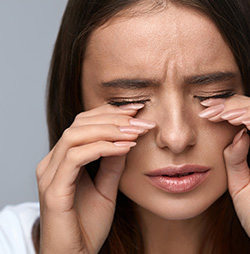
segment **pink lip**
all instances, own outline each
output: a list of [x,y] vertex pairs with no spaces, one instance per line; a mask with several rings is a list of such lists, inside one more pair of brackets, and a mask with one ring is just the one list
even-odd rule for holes
[[205,181],[209,174],[210,168],[205,166],[197,165],[185,165],[181,166],[172,166],[164,168],[154,170],[146,174],[152,184],[161,189],[167,192],[174,193],[182,193],[190,191],[198,187],[201,183]]

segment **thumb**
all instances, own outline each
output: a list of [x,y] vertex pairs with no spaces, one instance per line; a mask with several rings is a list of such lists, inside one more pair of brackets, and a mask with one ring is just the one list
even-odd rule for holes
[[239,133],[238,132],[234,138],[233,143],[227,147],[224,151],[224,155],[226,167],[227,168],[228,180],[228,185],[229,191],[233,199],[241,190],[243,190],[249,183],[250,179],[249,168],[247,162],[247,157],[249,146],[249,137],[247,133],[245,132],[248,131],[244,128]]
[[124,156],[118,156],[106,157],[102,158],[98,172],[95,178],[95,185],[98,191],[105,197],[111,201],[115,203],[116,201],[117,192],[120,178],[125,167],[126,155],[122,155]]

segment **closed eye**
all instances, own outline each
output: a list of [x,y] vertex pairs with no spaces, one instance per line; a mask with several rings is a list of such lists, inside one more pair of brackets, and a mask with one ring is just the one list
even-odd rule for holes
[[200,100],[201,102],[205,100],[215,98],[213,99],[220,98],[228,98],[236,94],[236,93],[232,91],[229,91],[225,92],[212,95],[206,96],[193,96],[196,98]]
[[119,107],[120,106],[130,104],[145,104],[149,101],[151,100],[149,99],[145,99],[143,100],[113,100],[108,102],[108,104]]
[[[122,99],[118,99],[120,100],[110,100],[108,103],[108,104],[119,107],[120,106],[130,104],[145,104],[150,101],[150,99],[136,100]],[[228,98],[236,94],[235,92],[231,91],[227,91],[225,92],[216,94],[207,96],[193,96],[196,98],[202,102],[202,101],[213,98],[215,99],[218,98]]]

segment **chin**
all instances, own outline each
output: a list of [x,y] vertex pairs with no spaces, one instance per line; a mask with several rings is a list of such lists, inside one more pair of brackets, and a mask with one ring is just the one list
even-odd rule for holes
[[139,215],[146,215],[151,217],[152,219],[157,217],[166,220],[177,221],[186,220],[199,217],[203,215],[225,192],[227,188],[225,186],[221,190],[216,193],[213,193],[213,195],[209,195],[209,193],[200,193],[196,196],[191,192],[184,195],[169,195],[166,199],[166,197],[160,195],[145,199],[136,198],[134,199],[125,193],[124,194],[130,199],[134,202],[135,206],[138,211]]

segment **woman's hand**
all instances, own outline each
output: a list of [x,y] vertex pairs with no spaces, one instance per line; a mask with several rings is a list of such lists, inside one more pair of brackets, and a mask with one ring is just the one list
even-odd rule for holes
[[201,103],[203,105],[208,107],[200,113],[200,116],[214,122],[228,121],[231,124],[237,126],[242,126],[241,131],[236,134],[232,143],[224,151],[224,155],[228,177],[228,188],[234,204],[236,211],[241,223],[250,238],[250,219],[249,215],[250,207],[250,172],[247,161],[247,156],[249,148],[249,137],[246,131],[250,129],[250,98],[242,95],[236,95],[227,99],[209,99]]
[[[109,105],[102,106],[89,111],[84,112],[78,115],[73,123],[63,134],[61,138],[50,153],[40,162],[37,168],[37,179],[39,188],[39,192],[41,215],[41,235],[40,244],[41,248],[40,253],[43,254],[80,254],[97,254],[109,233],[115,210],[116,198],[119,180],[124,168],[126,155],[132,147],[136,145],[135,141],[139,135],[144,135],[150,129],[154,128],[155,123],[132,118],[143,105],[138,104],[121,106],[120,108]],[[84,167],[87,164],[101,158],[100,167],[93,182]]]

